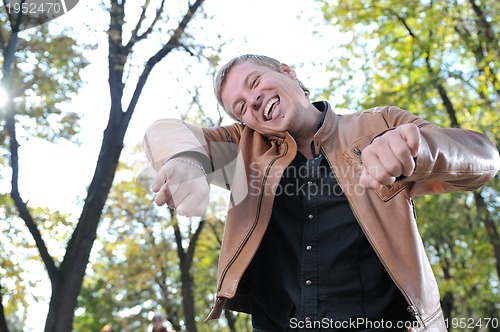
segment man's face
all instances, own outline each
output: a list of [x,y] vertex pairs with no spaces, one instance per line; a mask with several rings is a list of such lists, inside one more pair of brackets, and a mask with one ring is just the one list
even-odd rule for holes
[[284,137],[284,132],[297,125],[294,121],[297,112],[308,106],[309,102],[298,82],[295,73],[289,66],[281,64],[281,73],[268,67],[257,64],[251,61],[245,61],[234,66],[227,75],[221,94],[225,110],[254,130],[264,135],[272,135]]

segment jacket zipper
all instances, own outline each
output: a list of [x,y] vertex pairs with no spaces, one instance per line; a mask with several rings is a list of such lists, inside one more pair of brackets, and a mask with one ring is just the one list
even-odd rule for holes
[[418,323],[420,327],[424,327],[425,325],[415,306],[411,305],[409,306],[408,306],[407,310],[417,322]]
[[[413,302],[396,279],[393,274],[388,268],[387,265],[373,245],[373,240],[367,232],[365,226],[360,223],[357,213],[354,209],[351,209],[356,218],[359,225],[362,229],[369,242],[383,265],[393,281],[405,298],[408,304],[407,310],[412,316],[416,320],[420,327],[425,327],[424,322],[415,306]],[[322,148],[322,152],[326,159],[329,165],[331,170],[343,192],[344,192],[344,186],[336,175],[335,170],[330,161],[328,156]],[[353,152],[358,155],[354,150],[358,150],[361,155],[359,148],[354,148]],[[350,205],[350,196],[346,195]]]
[[361,149],[360,151],[359,147],[356,147],[352,150],[355,155],[358,156],[359,162],[361,164],[363,164],[361,154]]
[[233,151],[237,150],[232,146],[232,140],[231,136],[229,132],[225,127],[220,127],[224,130],[226,137],[226,141],[231,144],[231,148],[233,149]]
[[263,199],[264,188],[271,168],[275,161],[281,158],[287,154],[288,150],[288,145],[289,144],[285,143],[285,151],[280,155],[272,159],[266,168],[265,174],[260,188],[260,192],[258,202],[258,206],[255,218],[251,228],[246,234],[244,239],[233,256],[229,262],[226,266],[221,275],[220,281],[218,286],[218,290],[220,290],[222,286],[223,281],[229,269],[240,254],[247,241],[257,225],[259,219],[261,208],[261,203]]

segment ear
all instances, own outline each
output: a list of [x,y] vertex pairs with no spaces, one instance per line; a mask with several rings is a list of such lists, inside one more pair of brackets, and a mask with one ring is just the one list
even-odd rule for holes
[[281,71],[287,75],[294,80],[298,78],[297,77],[296,73],[291,67],[286,64],[282,63],[280,66]]

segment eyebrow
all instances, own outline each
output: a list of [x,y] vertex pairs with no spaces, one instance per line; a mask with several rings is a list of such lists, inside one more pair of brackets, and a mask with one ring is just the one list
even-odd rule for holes
[[[260,73],[262,72],[258,70],[255,70],[251,72],[245,77],[244,84],[244,86],[249,86],[251,83],[251,79]],[[234,113],[236,105],[236,104],[240,102],[240,100],[238,99],[232,104],[231,111]]]

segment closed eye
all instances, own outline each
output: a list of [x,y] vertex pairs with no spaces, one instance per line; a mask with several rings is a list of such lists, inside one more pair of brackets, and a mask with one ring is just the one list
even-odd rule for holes
[[244,101],[241,103],[240,110],[240,118],[244,115],[246,107],[245,108],[246,104]]
[[252,80],[251,84],[251,88],[253,88],[257,87],[260,81],[260,77],[262,76],[259,75],[257,76]]
[[246,104],[243,100],[239,102],[238,105],[235,106],[234,111],[233,113],[236,119],[241,120],[243,115],[245,111],[245,108]]

